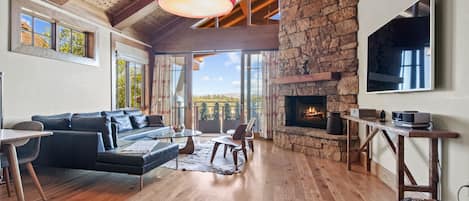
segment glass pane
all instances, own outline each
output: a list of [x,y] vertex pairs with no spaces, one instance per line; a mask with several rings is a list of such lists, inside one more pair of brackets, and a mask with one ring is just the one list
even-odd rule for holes
[[141,64],[134,64],[130,70],[131,74],[131,107],[136,108],[140,108],[142,105],[142,98],[143,90],[142,92],[143,86],[143,68]]
[[23,30],[32,31],[32,17],[30,15],[22,14],[20,15],[21,19],[21,26]]
[[51,23],[47,21],[35,17],[34,20],[34,32],[46,36],[50,37],[51,35]]
[[34,35],[34,45],[35,47],[50,48],[51,46],[51,40],[50,36],[41,35],[36,33]]
[[126,61],[121,59],[118,59],[117,61],[117,65],[116,74],[117,72],[116,78],[117,82],[116,80],[117,85],[116,88],[117,88],[116,92],[117,98],[116,96],[117,102],[117,108],[125,108],[126,106]]
[[21,39],[20,39],[22,44],[25,45],[32,45],[32,32],[25,31],[21,31]]
[[185,125],[184,118],[185,96],[186,92],[185,91],[185,57],[173,57],[173,62],[171,66],[171,93],[172,115],[172,121],[173,125]]
[[81,32],[72,31],[72,54],[74,54],[79,56],[83,56],[87,55],[85,53],[85,34]]
[[68,53],[72,52],[71,51],[71,29],[61,26],[59,26],[57,36],[58,34],[58,46],[59,52]]

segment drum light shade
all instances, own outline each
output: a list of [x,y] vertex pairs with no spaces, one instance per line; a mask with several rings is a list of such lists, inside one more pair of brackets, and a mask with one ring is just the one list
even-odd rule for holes
[[235,0],[157,0],[160,7],[164,10],[170,13],[180,16],[191,18],[200,18],[215,17],[224,15],[229,13],[233,8],[235,4]]

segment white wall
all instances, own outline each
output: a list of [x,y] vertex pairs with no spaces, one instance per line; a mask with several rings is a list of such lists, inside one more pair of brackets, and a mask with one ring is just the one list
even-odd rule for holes
[[8,50],[9,0],[0,0],[0,39],[0,72],[5,72],[4,89],[4,114],[6,126],[22,120],[29,120],[32,114],[50,114],[66,112],[81,112],[107,110],[111,108],[110,43],[110,31],[104,28],[99,28],[98,39],[100,63],[99,67],[83,65],[55,60],[31,56],[10,52]]
[[[382,109],[388,112],[396,110],[416,110],[434,113],[435,125],[439,128],[448,129],[460,132],[462,136],[458,139],[452,139],[445,142],[443,148],[443,176],[442,180],[444,201],[455,201],[457,188],[461,185],[469,183],[469,72],[469,0],[437,0],[437,60],[436,64],[437,72],[437,90],[430,92],[425,92],[394,94],[366,94],[367,37],[379,27],[391,19],[398,13],[411,5],[415,0],[360,0],[358,10],[360,28],[358,33],[359,45],[358,53],[359,57],[360,93],[358,98],[360,107]],[[409,167],[416,177],[419,184],[423,184],[428,181],[427,176],[428,140],[407,140],[406,147],[406,161]],[[393,172],[395,168],[395,161],[382,138],[373,142],[374,160]],[[467,201],[468,193],[464,193]]]

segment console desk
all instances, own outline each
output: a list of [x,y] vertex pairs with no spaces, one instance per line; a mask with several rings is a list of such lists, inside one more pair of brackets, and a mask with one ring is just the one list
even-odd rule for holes
[[[387,142],[391,150],[395,154],[396,164],[396,173],[397,195],[396,200],[401,201],[404,197],[404,191],[423,192],[430,193],[432,199],[437,200],[438,196],[439,170],[438,172],[438,147],[439,139],[451,138],[455,138],[459,137],[459,133],[444,130],[414,129],[399,127],[394,126],[391,122],[380,122],[376,119],[363,119],[350,116],[343,116],[341,117],[347,121],[347,167],[350,172],[351,168],[352,158],[354,156],[358,157],[363,151],[365,154],[366,168],[368,172],[371,171],[371,140],[379,133],[381,133]],[[429,139],[429,185],[418,185],[404,161],[404,154],[405,150],[404,141],[405,138],[425,138]],[[358,151],[351,150],[351,124],[355,122],[366,126],[366,133],[364,141]],[[389,134],[393,134],[397,136],[397,143],[394,143]],[[404,175],[406,175],[409,180],[410,184],[404,184]],[[357,154],[351,155],[354,153],[359,153]]]

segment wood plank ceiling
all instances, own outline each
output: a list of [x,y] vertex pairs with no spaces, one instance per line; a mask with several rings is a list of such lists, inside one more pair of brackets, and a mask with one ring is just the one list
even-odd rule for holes
[[[102,13],[101,14],[107,16],[107,24],[127,34],[135,37],[146,42],[150,42],[158,40],[167,32],[172,29],[181,29],[181,27],[187,29],[193,25],[197,25],[193,28],[213,28],[216,24],[215,18],[202,20],[185,18],[173,15],[162,10],[157,4],[155,0],[47,0],[66,9],[72,7],[79,6],[86,10],[91,6]],[[251,21],[253,25],[273,24],[277,24],[278,21],[269,19],[278,12],[278,0],[251,0]],[[247,4],[248,0],[241,0],[236,5],[232,12],[225,16],[219,17],[219,27],[224,28],[236,26],[246,26],[246,20],[249,13]]]

